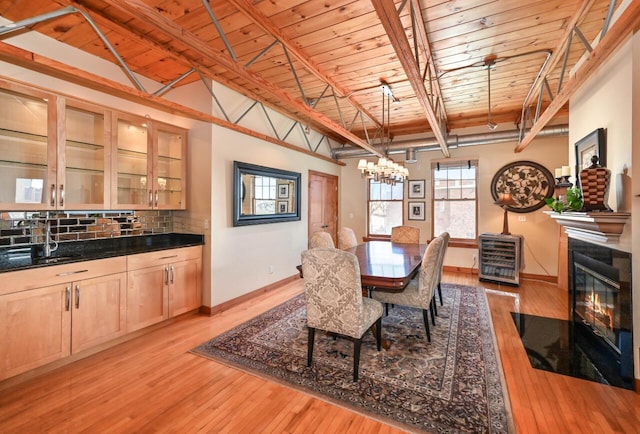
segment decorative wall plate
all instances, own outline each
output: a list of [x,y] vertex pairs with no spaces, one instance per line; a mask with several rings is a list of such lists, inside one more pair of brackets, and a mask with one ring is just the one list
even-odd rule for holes
[[545,205],[545,199],[553,196],[554,191],[555,179],[548,169],[537,163],[529,161],[517,161],[508,164],[499,169],[494,176],[491,182],[491,193],[494,200],[498,200],[499,194],[510,193],[515,202],[515,205],[506,206],[508,211],[520,213],[526,213],[534,211]]

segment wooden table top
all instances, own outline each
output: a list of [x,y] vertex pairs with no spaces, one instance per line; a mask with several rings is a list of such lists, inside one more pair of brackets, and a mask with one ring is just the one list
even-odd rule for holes
[[402,291],[419,270],[427,244],[416,244],[394,243],[387,241],[369,241],[347,250],[355,254],[359,261],[362,282],[362,286],[372,286],[382,290],[391,291]]

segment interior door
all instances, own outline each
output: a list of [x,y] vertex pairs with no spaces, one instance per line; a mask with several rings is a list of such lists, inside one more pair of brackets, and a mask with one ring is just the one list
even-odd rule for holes
[[337,247],[338,207],[338,177],[333,175],[313,171],[309,171],[309,188],[308,192],[309,202],[309,208],[308,210],[309,220],[308,233],[310,237],[314,232],[321,231],[328,232],[332,237]]

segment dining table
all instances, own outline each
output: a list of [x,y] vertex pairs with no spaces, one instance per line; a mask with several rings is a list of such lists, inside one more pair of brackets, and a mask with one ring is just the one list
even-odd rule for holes
[[401,292],[418,272],[428,244],[395,243],[388,241],[368,241],[346,250],[355,254],[359,262],[362,288],[375,288],[379,290],[390,292]]

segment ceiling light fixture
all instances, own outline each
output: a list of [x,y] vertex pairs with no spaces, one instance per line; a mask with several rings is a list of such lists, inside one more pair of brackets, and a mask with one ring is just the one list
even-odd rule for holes
[[[357,167],[361,172],[362,176],[376,181],[394,185],[397,182],[401,182],[409,176],[409,170],[386,156],[380,157],[377,163],[369,162],[365,159],[360,159]],[[390,102],[399,102],[395,97],[390,87],[386,82],[382,81],[380,88],[382,92],[382,120],[381,141],[383,150],[387,152],[391,142],[390,125]],[[385,106],[386,108],[386,122],[385,119]]]
[[491,69],[495,67],[495,57],[486,57],[485,60],[485,66],[487,70],[488,76],[488,119],[487,126],[490,130],[494,131],[498,125],[491,120]]

